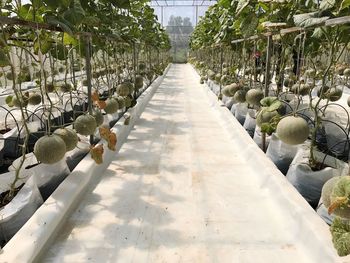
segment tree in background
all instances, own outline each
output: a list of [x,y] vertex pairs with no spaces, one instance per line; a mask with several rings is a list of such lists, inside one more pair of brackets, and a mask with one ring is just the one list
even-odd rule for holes
[[173,58],[174,62],[187,62],[187,53],[189,45],[189,36],[194,30],[193,26],[189,17],[182,18],[181,16],[174,16],[172,15],[169,19],[166,29],[170,37],[172,44]]

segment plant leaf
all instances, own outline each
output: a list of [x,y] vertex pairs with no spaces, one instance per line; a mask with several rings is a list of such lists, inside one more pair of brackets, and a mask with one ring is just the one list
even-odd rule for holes
[[93,160],[98,164],[102,164],[103,162],[103,153],[104,151],[103,146],[101,143],[100,145],[92,147],[90,150],[90,153]]

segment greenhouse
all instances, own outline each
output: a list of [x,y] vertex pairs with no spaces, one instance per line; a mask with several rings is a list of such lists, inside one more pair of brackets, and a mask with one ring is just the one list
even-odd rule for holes
[[137,262],[304,263],[350,263],[350,0],[216,0],[1,0],[0,8],[0,263],[53,262]]

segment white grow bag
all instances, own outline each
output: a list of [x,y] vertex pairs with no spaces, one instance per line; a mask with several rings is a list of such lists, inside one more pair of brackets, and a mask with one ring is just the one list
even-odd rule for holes
[[[25,173],[21,173],[21,177],[28,179],[24,185],[21,189],[11,201],[7,205],[0,209],[0,240],[1,244],[3,244],[13,237],[16,233],[26,222],[34,213],[43,202],[43,200],[40,193],[35,179],[31,174],[27,172]],[[12,182],[15,176],[15,172],[9,172],[1,175],[0,180],[0,191],[3,192],[10,190],[9,186]],[[18,180],[16,186],[17,187],[23,184],[25,180]]]
[[273,133],[270,138],[269,145],[266,152],[267,157],[269,157],[281,172],[286,175],[290,165],[294,158],[297,152],[298,147],[293,145],[290,145],[286,144],[279,139],[276,134]]
[[245,121],[246,116],[248,111],[248,105],[245,103],[238,103],[233,105],[235,105],[235,114],[234,112],[235,117],[241,125],[243,125]]
[[253,138],[255,132],[256,126],[256,110],[252,109],[248,109],[243,126],[249,135]]
[[[327,156],[324,163],[329,166],[319,171],[313,171],[308,164],[309,160],[309,144],[302,144],[299,148],[291,164],[287,174],[287,178],[288,180],[310,204],[311,206],[315,207],[318,205],[321,194],[322,188],[325,182],[335,176],[340,176],[348,174],[348,166],[346,163],[339,160],[331,156]],[[323,153],[316,151],[314,153],[316,161],[322,162],[325,156]]]

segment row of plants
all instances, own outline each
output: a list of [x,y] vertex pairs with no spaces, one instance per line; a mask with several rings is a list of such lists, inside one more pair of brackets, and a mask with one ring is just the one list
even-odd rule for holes
[[136,1],[82,1],[78,0],[40,1],[33,0],[27,4],[23,4],[19,1],[1,1],[0,8],[0,65],[1,69],[0,80],[4,105],[0,105],[1,120],[0,153],[1,160],[0,165],[0,241],[2,246],[11,238],[88,153],[97,164],[103,163],[103,152],[108,151],[116,151],[117,135],[112,128],[122,117],[125,125],[129,125],[131,115],[127,114],[137,103],[137,99],[158,76],[162,75],[169,62],[168,52],[170,48],[170,41],[165,31],[158,22],[153,10],[144,0]]
[[[350,1],[339,1],[281,1],[227,0],[222,0],[211,7],[200,21],[191,37],[191,62],[196,68],[201,76],[201,83],[206,83],[226,105],[255,141],[285,175],[288,180],[331,226],[331,232],[335,247],[341,257],[350,254],[349,221],[349,164],[349,114],[350,100],[348,96],[350,85],[350,44],[349,27]],[[333,18],[338,18],[336,23],[331,24]]]

